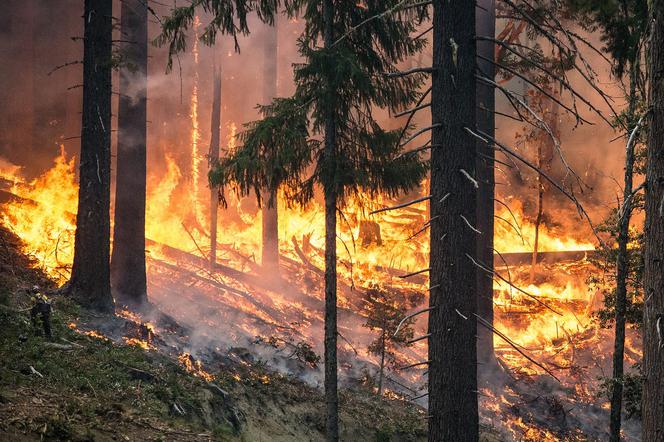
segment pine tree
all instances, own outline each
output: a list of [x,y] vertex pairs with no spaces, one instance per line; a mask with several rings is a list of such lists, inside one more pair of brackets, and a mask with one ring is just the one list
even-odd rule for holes
[[83,306],[101,311],[113,311],[113,305],[110,286],[110,213],[111,115],[112,24],[112,0],[86,0],[84,7],[84,72],[79,194],[76,228],[74,258],[71,278],[62,291],[71,295]]
[[146,168],[147,120],[147,66],[148,58],[147,35],[147,3],[142,0],[123,0],[121,7],[121,61],[119,90],[117,164],[114,222],[113,248],[111,262],[111,276],[113,292],[116,300],[135,306],[141,306],[147,302],[147,289],[145,255]]
[[[254,190],[261,199],[261,190],[282,186],[290,200],[304,205],[313,198],[315,185],[322,187],[325,203],[325,383],[327,417],[327,440],[338,441],[336,286],[336,236],[337,210],[347,199],[361,190],[374,194],[380,192],[393,196],[418,185],[424,177],[426,168],[415,155],[400,155],[402,149],[400,131],[384,131],[372,117],[373,106],[395,109],[406,107],[419,97],[417,91],[422,81],[421,74],[391,77],[384,74],[396,71],[395,64],[422,49],[423,43],[408,36],[416,28],[413,12],[398,11],[398,1],[337,4],[330,0],[320,2],[302,2],[297,10],[305,20],[305,30],[299,41],[299,50],[305,61],[295,69],[296,92],[292,97],[274,100],[272,104],[263,107],[264,119],[249,125],[242,137],[243,144],[232,158],[222,161],[216,173],[211,174],[211,182],[219,184],[233,183],[242,195]],[[311,163],[314,172],[305,178],[303,173]],[[323,42],[323,48],[315,46],[318,40]]]
[[643,370],[645,378],[642,407],[643,413],[643,442],[661,441],[664,437],[664,239],[664,2],[660,0],[650,0],[650,28],[648,62],[649,89],[648,93],[649,107],[649,131],[647,145],[645,251],[645,282]]

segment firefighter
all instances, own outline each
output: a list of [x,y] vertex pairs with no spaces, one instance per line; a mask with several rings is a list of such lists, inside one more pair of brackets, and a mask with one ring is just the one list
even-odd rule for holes
[[32,306],[30,313],[32,324],[36,334],[40,335],[38,321],[41,320],[42,325],[45,337],[49,340],[53,339],[52,335],[50,318],[51,312],[51,305],[46,295],[42,294],[38,286],[33,286]]

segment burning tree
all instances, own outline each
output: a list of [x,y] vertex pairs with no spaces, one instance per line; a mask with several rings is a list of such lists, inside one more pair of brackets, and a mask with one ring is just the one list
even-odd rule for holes
[[366,323],[363,325],[373,331],[379,331],[379,336],[368,346],[368,353],[380,358],[378,380],[378,395],[382,396],[385,365],[394,368],[403,363],[396,352],[398,348],[410,346],[414,335],[413,325],[416,319],[409,318],[402,322],[405,311],[414,308],[424,300],[424,295],[416,291],[411,294],[391,293],[378,286],[372,286],[365,291],[363,313],[366,317]]
[[111,134],[111,80],[112,58],[112,0],[86,0],[84,8],[85,25],[84,29],[83,98],[79,192],[76,228],[74,257],[71,278],[62,291],[73,296],[81,305],[102,311],[113,311],[113,303],[110,285],[110,212]]

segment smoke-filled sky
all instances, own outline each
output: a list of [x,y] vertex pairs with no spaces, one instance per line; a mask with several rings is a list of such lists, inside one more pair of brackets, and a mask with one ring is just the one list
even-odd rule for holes
[[[69,155],[77,155],[79,147],[82,68],[78,61],[82,59],[82,0],[3,0],[0,4],[0,56],[5,62],[0,65],[0,103],[0,156],[13,163],[24,166],[26,174],[33,176],[47,169],[63,143]],[[166,154],[174,158],[185,173],[189,160],[191,137],[190,102],[196,69],[198,73],[200,152],[207,153],[209,143],[213,60],[216,53],[223,70],[222,101],[222,145],[227,142],[232,122],[241,130],[242,124],[257,118],[256,106],[263,98],[263,40],[266,28],[255,16],[249,22],[251,35],[239,38],[241,53],[236,53],[230,40],[222,35],[214,49],[199,44],[199,64],[195,64],[192,54],[193,38],[189,39],[188,51],[175,61],[173,72],[166,74],[166,48],[149,48],[148,134],[149,175],[159,175],[165,168]],[[624,140],[609,142],[617,136],[601,119],[582,107],[585,115],[596,124],[576,127],[570,116],[561,115],[562,145],[569,162],[591,187],[583,199],[593,208],[616,204],[614,196],[619,190],[615,180],[621,181]],[[295,41],[302,27],[301,23],[283,17],[278,20],[278,96],[292,93],[292,63],[298,61]],[[610,75],[609,65],[599,56],[588,50],[585,55],[600,77],[600,86],[616,98],[615,107],[623,106],[622,93]],[[535,193],[534,189],[514,187],[512,180],[497,171],[498,193],[504,196],[518,194],[520,199],[532,199]],[[497,129],[500,139],[511,145],[515,143],[514,134],[521,129],[521,125],[505,118],[497,118]],[[608,110],[595,92],[579,78],[572,76],[577,90],[604,111]],[[155,38],[159,32],[158,18],[150,16],[149,38]],[[431,62],[429,47],[422,56],[407,63],[414,66]],[[150,3],[159,17],[167,15],[169,8],[159,3]],[[430,117],[427,112],[421,112],[415,120],[423,127]],[[551,194],[551,204],[571,207],[558,196]],[[399,121],[387,121],[387,113],[381,112],[386,126],[395,127]],[[498,108],[507,112],[505,100],[498,94]],[[119,17],[120,1],[115,1],[115,15]],[[209,17],[200,16],[202,26],[209,22]],[[511,82],[510,87],[523,88],[522,84]],[[52,71],[57,67],[68,63],[74,64]]]

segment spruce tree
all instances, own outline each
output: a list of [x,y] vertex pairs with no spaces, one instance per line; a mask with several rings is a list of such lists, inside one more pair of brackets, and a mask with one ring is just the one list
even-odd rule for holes
[[[425,176],[426,166],[414,155],[402,155],[401,131],[385,131],[372,116],[375,107],[401,109],[415,102],[419,95],[417,91],[422,82],[422,74],[388,76],[397,69],[394,64],[423,49],[423,41],[411,39],[417,21],[412,9],[405,11],[399,9],[403,2],[393,1],[370,1],[361,3],[336,4],[331,0],[320,2],[300,2],[289,11],[301,14],[305,21],[305,29],[299,40],[299,51],[305,62],[296,67],[294,75],[297,90],[292,97],[274,100],[271,104],[261,107],[265,118],[249,125],[241,137],[243,143],[234,156],[223,161],[210,178],[214,184],[233,184],[242,195],[254,190],[260,200],[262,190],[282,186],[291,201],[306,204],[313,199],[315,186],[321,186],[324,196],[325,218],[325,386],[327,417],[327,440],[338,441],[336,285],[336,234],[337,212],[347,199],[362,190],[374,195],[380,192],[393,196],[418,185]],[[309,176],[302,176],[311,164],[313,171]],[[323,41],[323,47],[316,46],[319,41]]]

